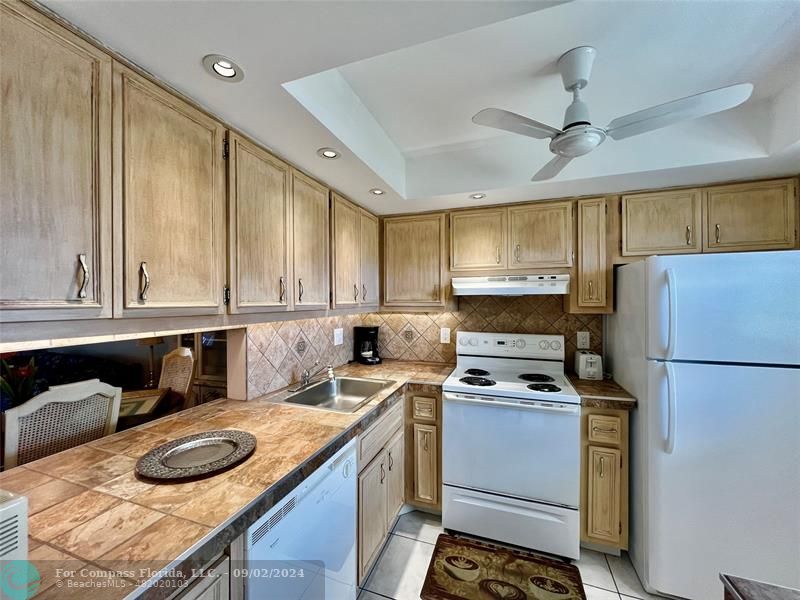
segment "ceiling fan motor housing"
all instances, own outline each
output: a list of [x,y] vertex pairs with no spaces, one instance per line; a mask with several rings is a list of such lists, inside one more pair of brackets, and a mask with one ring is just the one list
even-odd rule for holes
[[573,158],[587,154],[602,143],[606,139],[606,134],[604,130],[590,125],[579,125],[573,127],[554,138],[549,145],[550,151],[558,155],[570,158]]

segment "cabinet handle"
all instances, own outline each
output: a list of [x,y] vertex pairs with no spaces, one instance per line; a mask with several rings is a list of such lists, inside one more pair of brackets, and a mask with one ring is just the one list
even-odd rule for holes
[[147,263],[142,261],[140,265],[140,269],[142,276],[142,286],[140,292],[140,297],[141,301],[146,302],[147,300],[147,296],[150,286],[150,277],[147,268]]
[[593,299],[593,283],[590,279],[590,281],[588,281],[588,291],[589,299]]
[[516,244],[514,254],[514,258],[516,263],[520,263],[520,252],[521,248],[520,244]]
[[354,283],[353,285],[354,289],[354,301],[357,302],[358,302],[359,291],[358,288],[357,284]]
[[281,303],[285,303],[286,291],[286,287],[284,275],[279,278],[280,293],[279,298],[279,302]]
[[391,453],[388,453],[389,462],[389,466],[388,467],[390,472],[392,470],[393,466],[393,458]]
[[82,282],[78,292],[78,298],[86,298],[86,289],[88,285],[90,277],[90,272],[87,263],[86,258],[86,254],[79,254],[78,258],[82,271]]
[[302,302],[302,299],[304,291],[303,287],[302,278],[298,278],[298,302]]
[[496,249],[496,262],[498,265],[501,264],[501,250],[499,246]]
[[604,458],[602,455],[599,460],[599,477],[602,478],[604,477]]
[[691,226],[687,224],[686,229],[686,243],[687,245],[691,245]]
[[430,451],[429,450],[429,433],[425,431],[423,439],[423,450],[426,452]]
[[595,426],[593,426],[592,429],[593,432],[610,433],[617,433],[617,429],[615,428],[608,429]]
[[366,284],[362,284],[362,289],[363,293],[362,296],[362,301],[364,301],[365,302],[367,298],[367,289],[365,285]]
[[716,224],[715,227],[715,241],[716,243],[720,243],[721,237],[721,229],[720,224]]
[[384,481],[386,473],[385,472],[384,465],[382,462],[380,465],[380,474],[381,472],[380,483],[382,484]]

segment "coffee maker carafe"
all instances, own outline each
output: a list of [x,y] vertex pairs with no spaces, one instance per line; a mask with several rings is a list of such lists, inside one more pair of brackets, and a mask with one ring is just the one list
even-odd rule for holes
[[358,326],[354,328],[354,360],[357,362],[370,365],[378,364],[382,361],[378,354],[378,336],[379,326]]

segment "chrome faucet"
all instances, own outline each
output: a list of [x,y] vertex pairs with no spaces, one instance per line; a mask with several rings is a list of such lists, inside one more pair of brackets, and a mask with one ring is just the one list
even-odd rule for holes
[[[326,375],[330,381],[335,381],[335,375],[332,365],[328,364],[327,366],[323,366],[319,368],[312,373],[307,369],[304,370],[301,376],[301,384],[298,389],[301,389],[310,385],[312,379],[324,370],[328,370]],[[319,359],[314,363],[313,367],[316,367],[319,363]]]

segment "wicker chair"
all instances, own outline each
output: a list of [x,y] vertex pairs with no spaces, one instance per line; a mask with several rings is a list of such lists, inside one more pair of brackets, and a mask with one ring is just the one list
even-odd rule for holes
[[98,378],[80,382],[50,387],[48,391],[35,396],[20,406],[7,410],[4,415],[5,431],[5,445],[4,449],[5,469],[27,463],[114,433],[117,423],[121,398],[121,389],[102,383]]
[[181,395],[183,398],[188,400],[188,394],[192,383],[194,366],[194,357],[191,349],[184,347],[179,347],[163,356],[162,365],[158,388],[169,388],[173,392]]

